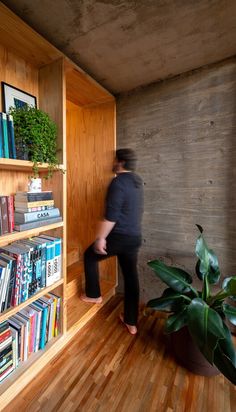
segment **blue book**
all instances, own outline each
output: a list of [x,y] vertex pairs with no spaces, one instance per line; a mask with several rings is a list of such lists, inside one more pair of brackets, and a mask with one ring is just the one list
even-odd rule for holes
[[6,113],[2,113],[4,112],[0,113],[1,123],[2,123],[3,137],[4,155],[5,158],[9,158],[9,152],[8,139],[7,122],[7,117]]
[[2,119],[2,113],[0,113],[0,158],[4,158],[4,151],[3,138],[3,134]]
[[16,159],[16,153],[15,140],[14,129],[13,116],[11,115],[7,115],[7,125],[8,137],[9,153],[9,157],[13,159]]
[[47,304],[41,301],[37,300],[34,303],[35,306],[42,310],[41,327],[40,334],[39,349],[43,349],[45,346],[47,342],[47,328],[48,312],[49,308]]

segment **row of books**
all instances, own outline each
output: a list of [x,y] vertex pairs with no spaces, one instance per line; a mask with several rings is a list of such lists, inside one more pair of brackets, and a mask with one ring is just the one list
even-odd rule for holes
[[45,347],[48,342],[54,337],[58,336],[60,323],[61,299],[62,298],[52,293],[49,293],[33,302],[5,321],[0,323],[0,383],[23,362],[27,360],[33,352],[37,352]]
[[19,240],[0,248],[0,314],[11,307],[15,307],[37,293],[41,289],[52,285],[61,278],[61,269],[62,239],[44,234],[27,239]]
[[14,127],[13,116],[2,112],[0,112],[0,157],[3,158],[11,158],[16,159],[16,147],[15,142]]
[[10,196],[0,196],[0,235],[2,235],[13,232],[14,228],[14,198],[11,194]]

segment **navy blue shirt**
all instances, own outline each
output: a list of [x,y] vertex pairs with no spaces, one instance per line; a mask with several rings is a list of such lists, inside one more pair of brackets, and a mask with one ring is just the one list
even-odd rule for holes
[[116,222],[116,223],[112,231],[114,233],[124,234],[132,236],[141,236],[141,222],[143,210],[143,186],[142,179],[136,174],[132,172],[124,172],[119,174],[113,179],[108,188],[106,204],[105,218],[109,221]]

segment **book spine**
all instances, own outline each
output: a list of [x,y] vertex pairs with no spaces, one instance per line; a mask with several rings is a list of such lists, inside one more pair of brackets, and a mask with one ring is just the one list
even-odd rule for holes
[[8,222],[8,218],[7,201],[7,197],[5,196],[0,196],[1,213],[2,229],[2,234],[5,234],[9,232]]
[[10,233],[13,232],[14,228],[14,199],[12,195],[8,196],[7,195],[7,199],[8,215],[8,221],[9,231]]
[[7,308],[10,308],[11,306],[12,301],[13,297],[15,284],[16,274],[16,260],[14,260],[11,267],[10,278],[9,285],[9,289],[7,301]]
[[16,159],[16,153],[15,142],[14,129],[13,116],[11,115],[7,115],[7,121],[8,133],[9,151],[9,157],[15,159]]
[[50,210],[54,208],[54,206],[47,206],[35,207],[31,208],[25,207],[19,206],[21,207],[15,207],[15,212],[22,213],[26,213],[39,211]]
[[54,206],[54,200],[43,200],[30,202],[24,201],[19,202],[16,198],[15,200],[15,207],[20,206],[29,208],[43,206]]
[[29,222],[38,221],[49,218],[56,217],[60,216],[60,212],[58,208],[48,209],[50,210],[41,211],[24,213],[20,212],[15,212],[15,214],[14,215],[16,224],[28,223]]
[[2,158],[6,157],[4,155],[4,149],[3,134],[2,119],[2,113],[0,113],[0,157]]
[[6,113],[2,113],[2,120],[3,136],[4,148],[4,152],[5,158],[9,158],[9,152],[8,139],[7,122],[7,117]]
[[37,221],[21,224],[15,224],[15,227],[14,227],[16,231],[20,231],[29,230],[34,228],[41,227],[47,225],[54,224],[52,223],[57,223],[62,221],[62,218],[60,217],[55,217],[57,218],[52,218],[39,221]]
[[15,198],[17,201],[21,202],[25,202],[25,203],[29,202],[42,201],[53,200],[53,196],[52,192],[46,192],[30,193],[26,192],[26,194],[20,194],[16,193]]

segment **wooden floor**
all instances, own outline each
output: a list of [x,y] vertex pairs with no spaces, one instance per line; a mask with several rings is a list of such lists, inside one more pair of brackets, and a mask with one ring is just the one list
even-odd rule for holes
[[140,316],[139,332],[136,336],[132,336],[127,333],[126,328],[118,321],[118,315],[122,309],[122,302],[120,297],[114,297],[101,310],[75,337],[66,349],[62,351],[38,377],[4,411],[10,412],[35,411],[55,412],[59,411],[68,412],[72,411],[127,412],[235,412],[236,408],[236,388],[221,375],[211,378],[206,378],[192,375],[176,364],[168,350],[162,334],[163,319],[157,319],[156,314],[149,317]]

